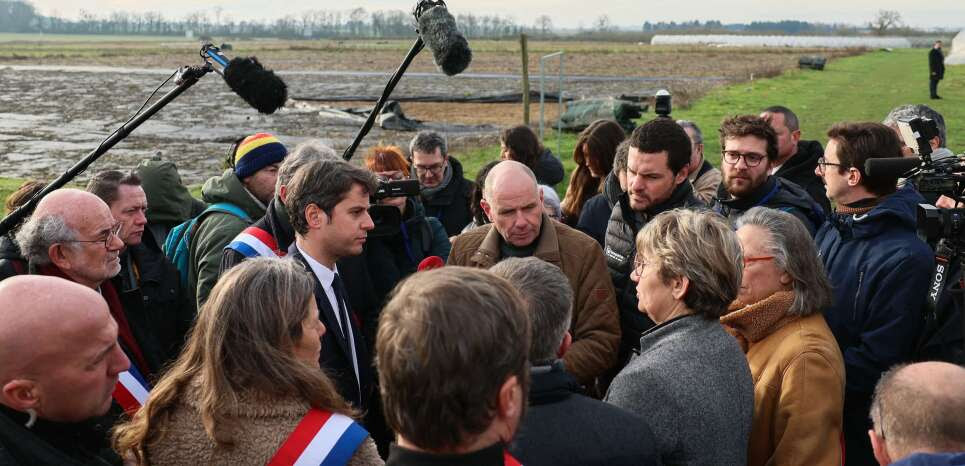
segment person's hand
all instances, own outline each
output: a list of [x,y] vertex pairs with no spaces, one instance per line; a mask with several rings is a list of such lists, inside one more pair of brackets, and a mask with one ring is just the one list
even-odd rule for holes
[[[935,204],[936,207],[941,208],[949,209],[956,208],[956,202],[951,198],[943,195],[938,199]],[[957,207],[961,207],[965,204],[961,203],[958,203]]]

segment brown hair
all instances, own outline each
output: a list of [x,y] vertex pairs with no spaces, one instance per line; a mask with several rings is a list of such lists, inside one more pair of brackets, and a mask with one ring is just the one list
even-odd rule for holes
[[500,143],[504,145],[512,151],[514,157],[511,159],[522,163],[531,169],[535,171],[536,163],[542,153],[543,149],[537,136],[532,129],[524,125],[518,125],[501,131],[499,137]]
[[896,189],[898,176],[882,176],[870,177],[864,172],[865,160],[875,158],[902,157],[902,143],[894,131],[883,124],[868,122],[862,123],[838,123],[831,127],[827,133],[829,138],[837,141],[839,162],[838,171],[842,174],[850,168],[856,168],[861,175],[860,184],[873,194],[881,196],[893,193]]
[[145,450],[162,439],[174,407],[193,383],[200,383],[199,414],[208,437],[220,445],[232,445],[231,426],[225,413],[236,411],[241,392],[253,392],[276,397],[295,397],[306,400],[314,407],[348,415],[355,414],[344,399],[339,396],[332,381],[318,368],[294,357],[295,342],[302,336],[302,323],[308,316],[314,288],[312,280],[303,267],[295,261],[273,258],[254,258],[232,268],[220,278],[202,307],[182,353],[152,389],[150,398],[131,420],[114,428],[113,448],[123,455],[133,454],[141,464]]
[[87,185],[86,190],[100,198],[109,206],[118,200],[118,192],[120,185],[141,186],[141,178],[134,172],[126,173],[114,170],[107,170],[94,174]]
[[772,162],[778,159],[778,146],[776,133],[767,121],[760,117],[755,115],[742,115],[738,116],[734,116],[724,119],[719,130],[720,136],[720,146],[722,151],[725,146],[726,139],[733,139],[748,136],[753,136],[766,142],[766,154],[768,161]]
[[331,218],[334,207],[343,200],[356,183],[362,185],[369,194],[376,192],[377,180],[373,173],[343,160],[317,160],[309,163],[298,169],[287,187],[288,191],[285,201],[285,206],[289,213],[294,230],[301,235],[308,231],[308,225],[305,215],[305,210],[309,204],[315,204]]
[[448,449],[467,444],[491,425],[501,386],[511,377],[517,377],[525,399],[528,388],[529,366],[527,360],[530,343],[529,321],[520,295],[509,282],[486,270],[452,266],[414,274],[397,287],[381,314],[376,343],[377,365],[385,416],[390,428],[421,449]]
[[8,214],[26,203],[36,194],[46,187],[46,183],[41,181],[27,180],[20,185],[17,190],[10,194],[5,201],[5,209]]
[[391,145],[385,146],[380,145],[372,148],[365,156],[364,161],[366,168],[372,172],[401,171],[407,179],[409,176],[409,165],[400,147]]
[[[564,199],[561,204],[565,221],[569,224],[575,225],[579,218],[583,206],[587,200],[599,192],[603,185],[602,178],[592,178],[588,165],[592,163],[602,177],[611,172],[617,146],[626,138],[626,134],[622,127],[616,122],[611,120],[596,120],[580,133],[573,155],[577,167],[571,176]],[[590,150],[584,153],[584,145]]]

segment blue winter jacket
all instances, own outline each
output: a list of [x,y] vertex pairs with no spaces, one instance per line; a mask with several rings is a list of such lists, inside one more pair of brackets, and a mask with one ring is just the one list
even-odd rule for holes
[[834,214],[819,230],[815,239],[834,291],[833,305],[823,312],[843,354],[846,367],[846,388],[848,392],[872,393],[881,373],[897,363],[909,360],[923,323],[922,310],[934,264],[933,252],[916,234],[916,205],[924,200],[912,186],[907,186],[886,197],[871,211],[863,215]]

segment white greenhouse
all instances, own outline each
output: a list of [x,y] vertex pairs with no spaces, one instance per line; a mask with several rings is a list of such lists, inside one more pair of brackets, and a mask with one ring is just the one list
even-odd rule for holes
[[655,35],[651,40],[651,45],[669,45],[696,44],[724,46],[773,47],[829,48],[854,48],[858,47],[871,48],[911,48],[911,42],[905,38],[895,37],[814,36],[772,36],[750,35]]
[[945,58],[945,64],[950,65],[965,65],[965,29],[956,35],[952,42],[949,55]]

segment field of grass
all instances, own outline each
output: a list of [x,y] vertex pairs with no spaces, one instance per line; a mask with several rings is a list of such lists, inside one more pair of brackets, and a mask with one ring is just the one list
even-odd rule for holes
[[[795,111],[801,120],[803,137],[826,143],[826,131],[833,123],[843,121],[880,121],[894,106],[910,103],[926,103],[944,115],[947,125],[948,147],[957,152],[965,151],[965,66],[949,67],[939,89],[944,100],[929,101],[927,91],[927,52],[919,49],[889,51],[880,51],[832,61],[824,71],[791,70],[778,77],[758,80],[717,88],[698,100],[688,108],[675,109],[673,118],[695,120],[704,132],[706,155],[715,165],[719,165],[719,145],[716,129],[723,118],[730,115],[756,113],[770,105],[784,105]],[[467,177],[472,178],[483,164],[498,157],[498,145],[475,148],[456,154],[464,165]],[[572,154],[577,138],[575,134],[563,134],[560,155],[568,174],[573,170]],[[4,197],[19,185],[20,181],[0,178],[0,197]],[[548,131],[544,144],[556,151],[556,132]],[[565,180],[557,189],[562,194],[566,186]],[[650,113],[641,122],[653,117]]]

